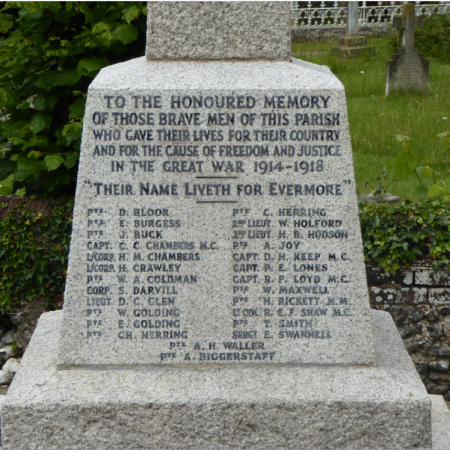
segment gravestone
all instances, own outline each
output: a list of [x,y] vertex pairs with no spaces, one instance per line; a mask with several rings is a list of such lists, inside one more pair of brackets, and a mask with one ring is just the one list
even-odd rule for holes
[[367,45],[367,36],[362,36],[358,34],[359,25],[358,27],[359,1],[347,1],[346,24],[346,32],[345,36],[338,38],[338,45],[331,47],[331,54],[336,56],[345,57],[357,57],[363,52],[373,54],[376,52],[376,48],[372,46]]
[[1,410],[4,448],[70,449],[173,448],[431,448],[431,403],[388,313],[370,311],[361,240],[344,86],[327,68],[289,58],[289,4],[280,2],[148,3],[148,56],[102,69],[89,88],[83,132],[64,311],[43,314]]
[[424,58],[414,46],[414,28],[423,26],[423,16],[415,17],[415,6],[412,2],[402,6],[402,16],[394,17],[394,27],[403,30],[402,35],[402,48],[398,50],[398,53],[393,55],[393,59],[386,62],[386,86],[385,91],[386,95],[394,91],[403,90],[413,90],[426,92],[429,88],[429,60]]
[[359,2],[357,1],[350,2],[350,0],[347,4],[347,8],[346,29],[346,36],[358,35],[358,22]]

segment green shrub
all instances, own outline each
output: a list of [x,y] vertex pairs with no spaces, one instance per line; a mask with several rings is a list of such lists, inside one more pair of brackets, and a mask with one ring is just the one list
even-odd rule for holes
[[378,264],[388,273],[393,273],[402,266],[408,266],[419,257],[429,255],[434,258],[433,268],[436,272],[441,266],[446,265],[450,267],[450,212],[448,203],[441,196],[425,202],[403,202],[395,205],[371,203],[360,203],[360,218],[363,241],[365,260]]
[[434,15],[424,19],[424,27],[416,28],[415,33],[415,45],[421,53],[422,53],[428,58],[433,58],[450,64],[450,15]]
[[[450,63],[450,15],[433,15],[424,19],[424,26],[415,29],[415,47],[420,51],[418,52],[423,53],[425,58],[432,58],[445,63]],[[390,40],[393,52],[396,53],[397,49],[401,47],[402,37],[402,32],[400,29],[397,34],[393,36]]]
[[73,193],[76,180],[76,172],[87,87],[102,67],[143,55],[145,50],[146,14],[146,2],[6,2],[0,12],[0,106],[2,119],[0,123],[0,195],[23,194],[57,195],[62,192]]
[[[72,227],[72,213],[74,202],[73,197],[62,201],[47,214],[43,215],[32,211],[25,211],[19,205],[3,219],[0,219],[0,305],[3,311],[11,310],[18,306],[24,301],[29,301],[42,296],[45,300],[44,304],[49,309],[54,309],[62,305],[62,298],[66,276],[66,270]],[[0,210],[7,205],[0,205]]]

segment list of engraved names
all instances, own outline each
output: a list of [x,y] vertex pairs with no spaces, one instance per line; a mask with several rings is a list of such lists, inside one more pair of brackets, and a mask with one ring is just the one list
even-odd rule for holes
[[342,112],[337,109],[332,94],[272,93],[177,93],[145,94],[141,92],[110,94],[102,92],[96,102],[104,108],[88,112],[85,119],[83,164],[87,167],[78,187],[84,200],[82,242],[85,273],[79,276],[84,282],[85,313],[80,328],[82,337],[94,349],[107,337],[118,345],[138,346],[148,363],[249,363],[306,360],[310,347],[339,346],[352,332],[352,276],[347,269],[354,248],[349,243],[355,233],[344,218],[349,196],[354,194],[352,167],[342,157],[350,152],[348,137],[343,141],[341,134]]

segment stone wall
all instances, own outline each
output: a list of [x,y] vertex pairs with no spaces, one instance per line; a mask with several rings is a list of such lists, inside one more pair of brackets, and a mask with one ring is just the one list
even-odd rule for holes
[[[337,27],[331,28],[319,27],[315,28],[311,27],[291,27],[291,38],[293,43],[318,42],[325,42],[334,40],[345,35],[345,27]],[[398,33],[398,32],[389,25],[382,25],[378,26],[360,26],[358,34],[365,36],[380,37]]]
[[387,311],[391,314],[407,349],[429,393],[443,395],[446,400],[450,402],[450,274],[445,267],[436,274],[431,267],[431,258],[414,263],[410,268],[400,270],[394,275],[385,275],[383,270],[378,267],[367,265],[367,273],[371,306],[375,309]]

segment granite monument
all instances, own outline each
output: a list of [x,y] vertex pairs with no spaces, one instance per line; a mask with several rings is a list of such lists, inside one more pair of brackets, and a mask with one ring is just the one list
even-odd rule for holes
[[[83,134],[64,310],[43,315],[1,410],[4,448],[65,449],[261,448],[274,449],[317,448],[432,448],[432,404],[388,313],[369,310],[344,87],[328,68],[290,59],[290,19],[288,2],[149,2],[148,7],[148,41],[146,57],[104,68],[89,87]],[[447,418],[441,408],[436,420],[440,431]]]

